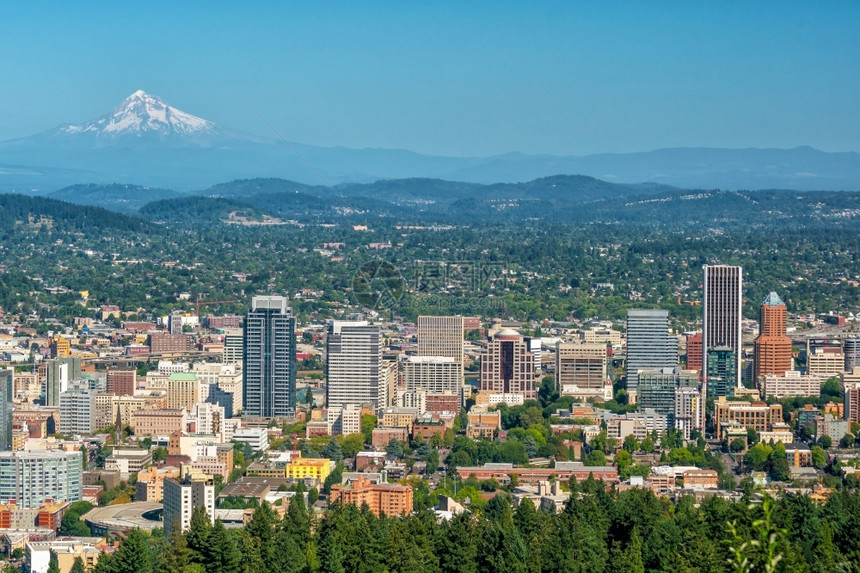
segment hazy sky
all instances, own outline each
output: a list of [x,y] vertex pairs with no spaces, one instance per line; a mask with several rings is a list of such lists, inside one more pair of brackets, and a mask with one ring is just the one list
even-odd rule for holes
[[805,144],[829,151],[860,150],[860,1],[837,2],[463,2],[371,2],[199,3],[86,3],[8,2],[0,4],[0,140],[25,136],[68,122],[82,122],[106,113],[137,88],[160,96],[176,107],[236,129],[269,135],[259,113],[290,140],[326,146],[402,148],[443,155],[486,155],[514,151],[557,154],[636,151],[675,146],[750,147],[792,147]]

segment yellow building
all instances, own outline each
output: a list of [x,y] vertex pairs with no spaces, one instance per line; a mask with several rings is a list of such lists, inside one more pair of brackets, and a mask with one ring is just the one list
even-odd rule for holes
[[57,358],[62,357],[67,357],[71,356],[70,344],[69,340],[63,337],[57,336],[53,338],[51,348],[52,346],[52,351],[53,357]]
[[330,473],[330,460],[326,458],[300,458],[291,462],[286,469],[286,477],[298,480],[308,478],[314,478],[323,483]]

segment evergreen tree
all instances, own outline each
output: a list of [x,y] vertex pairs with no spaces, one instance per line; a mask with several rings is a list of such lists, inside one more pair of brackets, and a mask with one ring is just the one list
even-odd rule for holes
[[821,571],[836,571],[844,566],[842,557],[833,542],[832,531],[830,525],[825,521],[821,527],[820,538],[814,548],[814,561],[809,564]]
[[437,540],[437,550],[440,560],[440,568],[443,573],[473,573],[477,572],[475,560],[476,554],[474,535],[474,527],[473,516],[469,513],[461,513],[442,525]]
[[205,554],[206,559],[205,564],[207,573],[239,573],[243,570],[242,563],[242,556],[237,547],[232,535],[224,528],[223,523],[217,519],[215,524],[212,528],[208,538],[208,545]]
[[[259,559],[261,567],[257,571],[261,573],[274,572],[274,547],[275,527],[278,518],[267,502],[263,502],[255,511],[251,520],[243,531],[245,537],[249,538],[254,542],[252,546],[256,549],[253,559]],[[246,562],[252,557],[245,554]]]
[[132,529],[120,545],[110,560],[110,573],[154,573],[154,566],[152,553],[150,545],[150,536],[139,529]]
[[296,495],[292,497],[291,496],[285,517],[281,524],[281,528],[285,530],[291,538],[295,540],[301,547],[310,541],[311,533],[311,521],[305,503],[304,497],[300,492]]
[[164,541],[164,550],[161,556],[161,570],[165,573],[184,573],[189,565],[191,564],[193,555],[192,551],[188,546],[185,533],[181,531],[181,526],[178,518],[175,518],[170,528],[170,533]]
[[496,496],[490,500],[485,509],[485,515],[479,528],[477,555],[478,571],[508,571],[514,573],[526,573],[527,552],[522,539],[514,526],[510,505],[504,497]]
[[51,555],[49,561],[49,565],[46,573],[60,573],[59,563],[55,555]]
[[198,563],[205,563],[205,557],[208,545],[208,539],[212,530],[212,525],[209,516],[204,507],[200,506],[195,508],[192,512],[189,529],[186,535],[187,545],[192,553],[192,561]]
[[325,447],[322,452],[323,457],[328,458],[337,462],[340,462],[344,457],[342,449],[340,445],[336,439],[333,437]]

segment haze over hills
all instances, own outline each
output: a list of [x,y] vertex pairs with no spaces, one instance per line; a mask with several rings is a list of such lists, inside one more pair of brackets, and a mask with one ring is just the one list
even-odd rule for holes
[[[0,190],[47,194],[67,186],[83,183],[133,182],[140,185],[189,191],[204,188],[229,180],[276,176],[312,186],[323,182],[288,145],[274,137],[267,139],[238,132],[181,110],[139,89],[104,116],[79,124],[67,124],[30,137],[0,142]],[[293,143],[293,147],[329,184],[374,182],[378,180],[419,177],[476,183],[521,182],[558,174],[582,174],[617,183],[654,183],[688,188],[836,190],[860,189],[860,153],[829,153],[806,147],[791,149],[736,149],[680,148],[621,154],[597,154],[580,157],[512,153],[489,157],[448,157],[424,155],[404,150],[330,148]]]

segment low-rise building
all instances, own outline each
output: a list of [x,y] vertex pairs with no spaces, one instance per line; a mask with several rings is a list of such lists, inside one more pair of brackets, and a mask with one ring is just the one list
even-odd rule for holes
[[389,516],[405,516],[411,514],[413,507],[413,491],[411,487],[384,483],[375,483],[360,475],[357,479],[340,485],[331,486],[330,503],[352,504],[361,507],[366,504],[374,515],[378,516],[382,514]]
[[178,431],[182,432],[185,428],[187,415],[184,410],[168,409],[142,409],[136,411],[131,414],[131,418],[136,436],[148,437],[155,436],[168,436]]
[[555,468],[525,468],[515,467],[511,464],[493,463],[488,463],[483,466],[461,467],[457,468],[458,473],[463,479],[473,476],[480,481],[495,479],[501,483],[508,483],[515,475],[519,483],[535,483],[541,481],[547,481],[552,477],[559,480],[566,481],[573,477],[580,481],[587,479],[592,475],[595,479],[613,483],[618,480],[618,472],[616,466],[586,466],[580,462],[556,462]]
[[265,451],[269,449],[268,436],[268,432],[266,428],[242,428],[234,431],[232,440],[235,442],[246,443],[255,451]]
[[417,410],[411,408],[389,407],[384,410],[380,419],[380,425],[386,427],[402,427],[406,428],[408,433],[411,431],[414,421],[418,414]]
[[715,410],[714,417],[717,439],[722,439],[724,431],[723,426],[735,425],[748,429],[752,428],[759,432],[773,431],[773,425],[783,421],[783,410],[781,404],[769,405],[763,402],[743,402],[727,401],[725,397],[720,396],[714,406]]
[[69,573],[74,565],[76,559],[80,558],[84,566],[84,571],[91,571],[96,565],[106,546],[104,538],[95,537],[68,539],[27,542],[25,557],[27,570],[33,573],[45,573],[49,570],[51,561],[56,560],[58,571],[62,573]]
[[815,437],[819,438],[825,435],[829,436],[833,441],[838,443],[850,430],[850,421],[838,418],[830,414],[825,414],[815,418]]
[[375,447],[385,447],[392,439],[401,442],[406,442],[409,437],[408,429],[405,427],[377,427],[372,430],[372,445]]
[[295,480],[303,480],[307,478],[313,478],[322,484],[331,472],[331,463],[329,459],[325,458],[300,458],[290,462],[286,469],[286,477]]
[[820,395],[821,386],[824,381],[823,377],[812,375],[803,375],[798,371],[787,371],[781,376],[769,374],[760,380],[760,390],[763,398],[766,399],[772,398],[779,399],[787,397],[816,397]]
[[150,467],[138,473],[136,484],[135,483],[136,490],[135,501],[145,501],[160,502],[163,498],[163,488],[164,480],[170,478],[177,479],[179,476],[179,469],[174,467],[167,466],[160,468]]
[[718,475],[715,470],[707,469],[695,469],[685,471],[683,475],[684,483],[684,487],[688,489],[716,489],[718,486]]
[[119,471],[123,480],[128,479],[132,474],[136,474],[148,466],[152,464],[152,455],[150,451],[146,449],[136,448],[115,448],[105,460],[105,471]]

